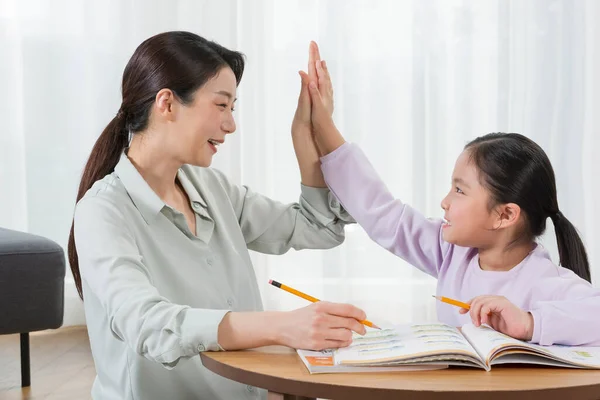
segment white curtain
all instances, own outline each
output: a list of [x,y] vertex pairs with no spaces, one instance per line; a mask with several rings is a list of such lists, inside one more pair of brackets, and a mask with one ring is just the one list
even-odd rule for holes
[[[600,58],[600,3],[593,0],[522,0],[299,1],[160,1],[0,0],[0,117],[0,226],[44,235],[66,247],[79,177],[95,139],[120,107],[120,81],[125,64],[138,44],[151,35],[168,30],[189,30],[247,54],[247,67],[238,95],[237,132],[220,151],[214,163],[235,181],[282,201],[295,201],[299,193],[299,176],[289,133],[299,87],[298,69],[306,69],[308,40],[317,40],[332,72],[336,93],[336,121],[347,139],[360,144],[395,195],[434,218],[442,215],[439,202],[448,189],[453,163],[467,140],[492,131],[520,132],[536,140],[549,154],[556,172],[562,212],[578,227],[588,247],[595,283],[600,282],[600,213],[595,206],[600,202],[599,162]],[[364,308],[372,320],[383,323],[435,319],[435,281],[372,243],[359,226],[348,227],[345,244],[333,250],[291,252],[282,256],[253,255],[265,306],[269,309],[289,309],[306,305],[304,301],[267,285],[268,279],[276,279],[326,300],[351,302]],[[67,280],[65,324],[83,323],[82,309],[69,276]],[[543,240],[557,259],[552,225]]]

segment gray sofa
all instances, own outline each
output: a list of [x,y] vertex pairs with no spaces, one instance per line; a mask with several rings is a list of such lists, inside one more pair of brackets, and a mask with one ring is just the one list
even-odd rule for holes
[[0,334],[20,334],[21,344],[21,369],[22,387],[30,386],[29,337],[29,332],[61,327],[63,321],[64,295],[65,258],[63,249],[53,241],[36,235],[0,228]]

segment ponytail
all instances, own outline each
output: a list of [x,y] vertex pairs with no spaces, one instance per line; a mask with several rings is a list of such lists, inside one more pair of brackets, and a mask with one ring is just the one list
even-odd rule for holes
[[571,222],[559,211],[550,216],[553,222],[557,239],[558,248],[560,263],[563,267],[571,270],[580,277],[591,283],[591,275],[586,250],[577,230]]
[[[108,125],[97,140],[92,150],[83,172],[77,195],[76,202],[78,202],[92,186],[96,182],[112,172],[117,164],[123,151],[127,145],[128,141],[128,134],[126,130],[126,116],[120,111],[117,115]],[[68,256],[71,269],[79,296],[83,300],[82,284],[74,235],[74,220],[73,220],[70,231],[68,242]]]
[[[161,89],[167,88],[171,90],[182,104],[187,105],[193,103],[195,92],[224,68],[232,69],[238,85],[242,77],[245,63],[243,54],[233,51],[190,32],[174,31],[157,34],[149,38],[139,45],[125,67],[121,88],[122,98],[120,111],[104,130],[96,142],[83,172],[77,196],[78,203],[94,183],[114,171],[123,151],[128,144],[128,131],[142,134],[148,128],[151,111],[157,94]],[[68,244],[68,257],[79,296],[83,299],[82,285],[75,242],[73,221],[70,232]]]

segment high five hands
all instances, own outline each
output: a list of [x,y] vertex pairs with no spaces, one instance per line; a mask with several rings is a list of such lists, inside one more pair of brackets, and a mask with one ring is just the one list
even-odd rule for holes
[[311,42],[309,52],[309,59],[308,74],[300,70],[300,75],[302,79],[302,88],[299,101],[303,103],[303,122],[306,122],[310,118],[312,136],[319,155],[322,156],[333,151],[343,144],[345,140],[337,129],[333,121],[332,116],[334,108],[333,89],[331,78],[326,62],[320,59],[320,55],[318,47],[315,42]]

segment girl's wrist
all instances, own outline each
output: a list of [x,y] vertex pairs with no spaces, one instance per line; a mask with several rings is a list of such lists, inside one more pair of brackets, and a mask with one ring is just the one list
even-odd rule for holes
[[524,340],[529,341],[531,340],[533,336],[534,326],[534,321],[533,316],[530,312],[526,312],[526,321],[525,325],[526,327],[525,332],[525,336]]
[[338,130],[335,126],[330,128],[330,133],[324,135],[322,134],[320,135],[319,146],[323,151],[324,155],[326,155],[334,151],[343,145],[346,141]]

